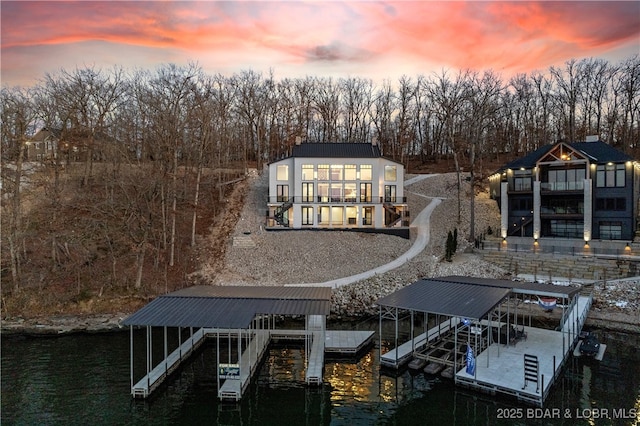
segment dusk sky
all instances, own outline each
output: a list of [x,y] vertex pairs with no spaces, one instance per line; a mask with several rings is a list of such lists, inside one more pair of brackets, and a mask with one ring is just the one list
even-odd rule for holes
[[313,76],[364,77],[378,81],[454,69],[493,70],[508,78],[516,73],[547,70],[551,65],[562,66],[568,59],[601,58],[615,64],[640,52],[640,1],[592,1],[584,2],[528,1],[508,2],[396,1],[384,2],[362,1],[279,1],[143,1],[87,1],[71,2],[49,1],[4,1],[0,2],[1,18],[1,86],[32,86],[47,73],[86,67],[109,69],[116,64],[127,69],[154,69],[161,64],[174,63],[180,65],[195,61],[207,73],[228,75],[247,69],[266,73],[272,68],[276,78]]

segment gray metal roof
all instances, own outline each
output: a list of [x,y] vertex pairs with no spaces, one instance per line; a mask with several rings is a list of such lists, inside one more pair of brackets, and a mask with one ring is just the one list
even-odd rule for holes
[[431,313],[475,319],[482,319],[505,298],[511,292],[511,288],[491,287],[447,281],[441,281],[434,279],[422,279],[397,291],[377,301],[377,305]]
[[575,287],[492,279],[458,276],[449,276],[434,278],[422,279],[377,301],[378,305],[410,310],[477,319],[483,318],[494,308],[510,293],[529,294],[542,296],[563,297],[571,298],[580,290]]
[[294,315],[328,315],[330,311],[331,288],[313,287],[216,286],[198,286],[183,289],[166,295],[160,296],[124,320],[122,325],[145,326],[235,328],[248,328],[255,316],[259,314]]
[[291,157],[316,157],[339,158],[377,158],[382,156],[379,146],[368,143],[300,143],[302,144],[293,146]]
[[447,276],[445,277],[432,278],[432,280],[463,283],[485,286],[495,287],[510,288],[514,293],[535,295],[562,298],[562,297],[571,298],[581,290],[576,287],[560,285],[546,284],[533,282],[515,281],[493,279],[461,276]]

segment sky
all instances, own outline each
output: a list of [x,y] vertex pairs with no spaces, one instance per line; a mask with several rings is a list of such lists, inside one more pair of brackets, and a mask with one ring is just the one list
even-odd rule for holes
[[154,69],[163,64],[185,65],[196,62],[207,73],[229,75],[248,69],[267,74],[272,69],[276,78],[313,76],[370,78],[375,81],[396,80],[401,76],[427,75],[445,70],[492,70],[507,78],[518,73],[545,72],[551,66],[563,66],[569,59],[600,58],[615,64],[640,53],[640,1],[485,1],[321,1],[74,1],[2,1],[0,5],[1,24],[0,79],[2,86],[33,86],[48,73],[90,67],[106,70],[118,65],[126,69]]

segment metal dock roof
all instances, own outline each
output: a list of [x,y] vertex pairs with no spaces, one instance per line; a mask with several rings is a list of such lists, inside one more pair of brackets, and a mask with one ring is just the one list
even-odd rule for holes
[[248,328],[255,316],[259,314],[294,315],[328,315],[330,311],[331,288],[314,287],[252,286],[195,286],[160,296],[124,320],[122,325],[143,326],[191,327],[224,328]]
[[448,276],[444,277],[422,279],[389,295],[378,300],[377,305],[431,313],[477,319],[483,318],[505,298],[512,292],[536,295],[546,295],[556,297],[572,297],[580,290],[574,287],[545,284],[459,276]]

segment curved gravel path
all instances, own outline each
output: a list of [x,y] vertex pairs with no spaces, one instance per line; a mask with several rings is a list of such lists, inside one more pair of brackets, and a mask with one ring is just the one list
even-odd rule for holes
[[[413,244],[410,249],[394,260],[378,267],[361,273],[320,283],[288,284],[284,286],[301,286],[310,287],[312,286],[337,288],[388,272],[401,266],[422,252],[428,244],[430,239],[430,218],[433,211],[443,200],[437,197],[429,197],[419,194],[413,194],[426,198],[431,198],[432,200],[420,213],[412,222],[411,226],[417,228],[417,236]],[[420,175],[405,181],[405,187],[412,184],[437,175],[433,174],[427,175]]]

